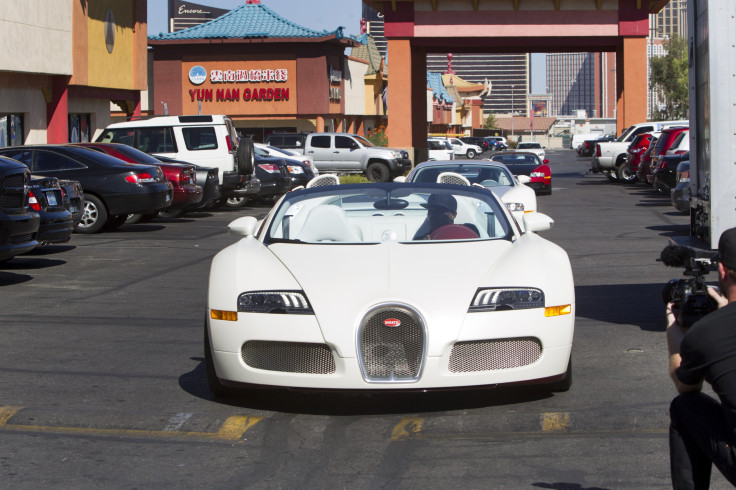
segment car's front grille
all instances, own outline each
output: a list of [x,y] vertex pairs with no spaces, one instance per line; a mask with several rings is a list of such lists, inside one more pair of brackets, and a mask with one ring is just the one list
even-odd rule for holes
[[0,179],[0,207],[7,212],[25,212],[25,209],[28,205],[28,178],[26,172],[21,172],[16,174],[10,175]]
[[460,373],[499,370],[525,366],[533,363],[539,359],[542,349],[540,341],[535,338],[510,338],[504,339],[482,340],[459,342],[454,345],[450,354],[449,369],[451,373]]
[[409,382],[418,380],[424,360],[426,336],[424,326],[419,316],[409,309],[400,306],[390,305],[373,310],[363,319],[358,332],[358,344],[361,369],[365,380],[373,382]]
[[258,369],[281,372],[311,374],[333,374],[336,370],[333,354],[327,344],[271,341],[248,341],[241,347],[241,356],[246,365]]

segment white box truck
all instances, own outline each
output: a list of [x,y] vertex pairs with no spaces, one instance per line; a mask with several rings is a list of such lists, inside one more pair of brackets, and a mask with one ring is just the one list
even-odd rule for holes
[[701,239],[714,250],[723,231],[736,226],[736,3],[732,0],[688,0],[688,21],[690,140],[691,237]]

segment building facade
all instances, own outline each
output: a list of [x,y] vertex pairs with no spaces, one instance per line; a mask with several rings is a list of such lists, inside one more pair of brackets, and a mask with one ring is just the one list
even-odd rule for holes
[[146,89],[146,0],[101,0],[94,2],[80,2],[72,0],[58,0],[51,9],[45,0],[7,0],[0,14],[0,42],[3,47],[0,60],[0,146],[28,143],[58,143],[88,141],[110,122],[110,107],[111,101],[128,115],[140,114],[140,91]]
[[546,58],[546,84],[550,99],[549,114],[555,116],[564,116],[577,115],[579,110],[584,110],[588,117],[597,118],[604,118],[615,117],[615,103],[616,99],[615,84],[615,54],[611,52],[601,53],[547,53]]

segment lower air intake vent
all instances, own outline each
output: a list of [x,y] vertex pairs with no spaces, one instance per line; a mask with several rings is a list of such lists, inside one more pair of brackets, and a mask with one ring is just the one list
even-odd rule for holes
[[336,370],[334,359],[330,348],[325,344],[267,341],[249,341],[242,346],[241,353],[242,359],[248,366],[258,369],[282,372],[312,374],[333,374]]
[[459,342],[454,345],[450,356],[449,367],[450,372],[461,373],[507,369],[529,365],[539,359],[542,349],[539,340],[535,338],[515,338],[511,339],[500,339]]
[[417,380],[420,374],[425,354],[425,334],[423,324],[419,316],[409,309],[395,306],[388,306],[371,311],[364,319],[360,326],[358,346],[362,372],[365,379],[372,382],[412,382]]

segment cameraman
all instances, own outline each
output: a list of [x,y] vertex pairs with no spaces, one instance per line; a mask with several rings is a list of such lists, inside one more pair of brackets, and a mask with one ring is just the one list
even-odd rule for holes
[[[669,373],[679,394],[672,402],[670,408],[670,458],[673,489],[709,488],[712,463],[716,466],[731,483],[736,485],[736,227],[723,232],[719,242],[718,280],[722,296],[710,287],[707,293],[718,302],[719,309],[702,318],[686,330],[679,326],[672,303],[667,305],[667,338],[669,354]],[[721,402],[701,392],[703,379],[710,383]]]

